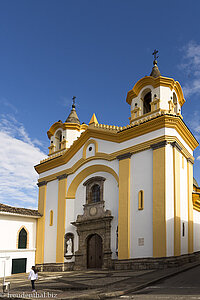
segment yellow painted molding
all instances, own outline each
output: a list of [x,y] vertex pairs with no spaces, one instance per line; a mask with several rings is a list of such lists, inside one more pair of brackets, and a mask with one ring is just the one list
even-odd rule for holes
[[126,159],[119,160],[119,199],[118,220],[118,259],[126,259],[130,258],[130,158],[126,158]]
[[57,220],[57,233],[56,252],[56,263],[64,263],[64,241],[65,229],[66,209],[66,199],[67,181],[67,177],[65,176],[57,179],[59,179],[58,186],[58,201]]
[[98,149],[98,142],[97,141],[93,139],[89,139],[85,144],[83,148],[83,159],[86,159],[86,151],[89,144],[94,144],[95,146],[95,155],[97,155]]
[[45,228],[45,219],[46,201],[46,191],[47,185],[46,184],[39,186],[39,191],[38,208],[38,212],[43,216],[37,220],[37,226],[36,245],[36,250],[35,263],[38,264],[43,264],[44,262],[44,246]]
[[68,189],[67,194],[67,199],[75,199],[77,189],[81,182],[88,176],[94,173],[99,172],[106,172],[111,174],[115,178],[118,183],[119,181],[118,176],[116,172],[112,169],[109,167],[105,165],[92,165],[94,166],[90,166],[81,171],[73,180]]
[[117,156],[122,155],[128,152],[132,153],[132,154],[147,150],[151,148],[151,145],[165,140],[171,143],[175,141],[182,147],[182,153],[187,159],[190,158],[192,162],[193,160],[194,162],[194,157],[190,155],[190,154],[177,137],[171,136],[164,136],[166,135],[159,137],[137,145],[109,154],[98,152],[97,152],[95,156],[89,157],[86,159],[81,158],[80,160],[75,163],[72,167],[45,177],[39,178],[38,182],[46,181],[48,182],[57,179],[57,176],[59,176],[63,174],[72,174],[77,171],[80,167],[89,162],[95,160],[102,160],[111,161],[117,158]]
[[67,129],[80,131],[81,130],[85,130],[89,127],[88,126],[87,124],[80,124],[82,125],[75,123],[69,123],[55,122],[51,127],[47,133],[49,139],[54,135],[57,129],[62,128],[60,129],[65,130]]
[[98,124],[98,121],[96,117],[95,113],[93,113],[92,117],[89,123],[89,125],[94,123],[97,124]]
[[164,146],[153,150],[153,257],[166,257],[166,215],[165,211],[166,201],[166,197],[165,193],[166,187],[166,170],[165,172],[166,164],[166,147]]
[[187,175],[188,193],[188,253],[193,253],[193,201],[192,197],[193,185],[193,166],[188,160],[187,165]]
[[181,255],[181,224],[180,205],[180,155],[181,155],[179,150],[175,147],[173,147],[173,167],[174,187],[174,255],[177,256]]
[[129,128],[129,129],[118,132],[114,132],[105,130],[99,128],[91,127],[93,128],[88,127],[88,129],[84,132],[82,134],[74,143],[72,147],[71,147],[61,155],[50,160],[45,161],[40,163],[40,164],[35,166],[36,171],[40,174],[41,173],[54,168],[62,165],[68,162],[87,141],[88,139],[92,138],[96,138],[113,142],[120,143],[142,135],[159,129],[165,127],[170,128],[174,128],[180,135],[190,148],[193,150],[199,145],[197,141],[182,120],[182,119],[176,116],[163,115],[153,119],[138,126],[134,126]]
[[145,76],[136,83],[131,91],[129,91],[127,95],[126,102],[131,105],[132,99],[138,96],[141,90],[146,86],[150,85],[155,88],[161,86],[168,87],[172,90],[174,89],[177,95],[178,101],[181,106],[185,103],[185,99],[184,98],[182,89],[178,81],[175,81],[174,79],[161,76],[155,78],[151,76]]

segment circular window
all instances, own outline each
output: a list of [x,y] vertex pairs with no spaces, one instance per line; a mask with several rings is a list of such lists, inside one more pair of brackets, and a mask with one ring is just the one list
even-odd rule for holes
[[89,151],[92,151],[92,147],[89,147]]

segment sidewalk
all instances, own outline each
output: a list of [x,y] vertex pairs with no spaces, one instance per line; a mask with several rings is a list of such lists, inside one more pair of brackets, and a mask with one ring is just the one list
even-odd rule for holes
[[[159,270],[123,271],[114,271],[112,270],[108,271],[96,270],[92,271],[88,270],[79,272],[77,271],[50,273],[39,273],[39,281],[36,283],[37,293],[33,294],[30,291],[30,281],[27,280],[27,274],[23,274],[18,276],[7,278],[7,281],[11,281],[11,287],[10,296],[13,300],[19,298],[19,293],[26,299],[41,298],[45,299],[54,298],[66,300],[91,299],[101,299],[116,298],[144,288],[158,281],[169,277],[189,269],[199,266],[200,262],[190,263],[181,267]],[[0,299],[8,298],[0,295]],[[17,297],[13,296],[17,294]]]

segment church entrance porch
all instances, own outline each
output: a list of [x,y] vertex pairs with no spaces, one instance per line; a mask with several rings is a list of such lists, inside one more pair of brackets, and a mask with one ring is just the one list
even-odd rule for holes
[[90,236],[89,237],[87,243],[87,268],[102,268],[102,239],[99,235],[95,234]]
[[78,252],[77,250],[75,254],[75,261],[74,270],[81,270],[89,268],[100,268],[107,269],[111,268],[112,263],[111,240],[111,222],[113,218],[110,211],[104,209],[104,200],[96,203],[92,203],[84,205],[84,211],[83,215],[78,215],[76,222],[71,223],[77,228],[79,239]]

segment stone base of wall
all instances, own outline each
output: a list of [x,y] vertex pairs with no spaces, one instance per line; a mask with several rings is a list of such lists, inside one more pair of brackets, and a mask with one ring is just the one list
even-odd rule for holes
[[[122,260],[112,260],[112,264],[109,267],[109,269],[120,270],[148,270],[163,269],[182,266],[183,265],[192,262],[200,262],[200,252],[195,252],[195,253],[183,255],[175,257],[150,258],[142,258]],[[67,263],[52,263],[36,265],[36,268],[41,272],[58,272],[71,271],[76,269],[75,266],[74,262],[68,262],[70,263],[65,262]],[[79,270],[83,270],[87,268],[79,268]]]
[[188,263],[198,261],[200,261],[200,252],[195,252],[195,253],[183,255],[175,257],[171,257],[153,258],[141,258],[135,259],[117,260],[113,260],[113,264],[112,266],[114,270],[147,270],[162,269],[176,267],[181,266]]
[[40,264],[36,265],[36,269],[37,268],[39,272],[59,272],[70,271],[74,270],[74,262],[70,262],[68,263],[52,263]]

